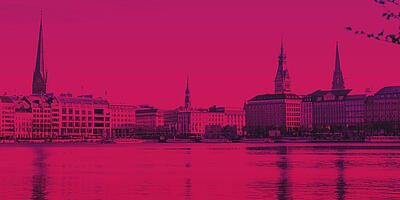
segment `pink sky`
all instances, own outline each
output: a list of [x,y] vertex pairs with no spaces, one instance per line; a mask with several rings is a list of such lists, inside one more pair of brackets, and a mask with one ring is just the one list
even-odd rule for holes
[[371,40],[357,36],[345,30],[346,25],[353,25],[378,30],[384,22],[380,15],[383,10],[371,0],[340,0],[332,1],[310,0],[301,1],[295,0],[276,1],[262,0],[151,0],[85,0],[75,0],[58,2],[49,0],[28,1],[18,0],[2,0],[0,4],[0,33],[1,43],[0,50],[2,70],[0,74],[0,93],[6,90],[8,94],[29,94],[31,90],[39,29],[40,9],[44,8],[44,32],[45,60],[48,71],[48,92],[72,92],[75,96],[85,92],[104,97],[105,89],[112,103],[149,104],[164,108],[174,108],[184,103],[186,76],[190,76],[193,105],[201,107],[216,104],[222,106],[242,106],[244,101],[258,94],[273,92],[273,81],[275,76],[279,52],[281,35],[284,35],[290,75],[294,92],[298,94],[310,93],[318,89],[327,89],[331,87],[334,64],[335,42],[340,41],[340,58],[346,86],[360,93],[369,87],[375,92],[382,87],[392,85],[400,85],[399,71],[400,65],[400,47],[388,43]]

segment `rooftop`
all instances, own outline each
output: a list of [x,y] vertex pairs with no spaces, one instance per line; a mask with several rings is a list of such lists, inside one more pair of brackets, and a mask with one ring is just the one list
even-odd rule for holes
[[262,95],[258,95],[249,100],[250,101],[259,101],[266,100],[283,99],[300,99],[300,97],[298,95],[294,94],[264,94]]

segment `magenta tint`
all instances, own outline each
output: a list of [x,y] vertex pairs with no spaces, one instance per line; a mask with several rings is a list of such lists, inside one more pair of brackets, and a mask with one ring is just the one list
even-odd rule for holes
[[193,104],[203,107],[215,104],[220,105],[242,106],[244,101],[260,93],[272,93],[282,35],[284,34],[288,65],[292,81],[292,91],[299,94],[307,94],[319,89],[331,89],[332,76],[335,66],[335,42],[340,41],[340,58],[346,87],[362,92],[367,88],[371,88],[375,92],[384,86],[399,85],[398,72],[400,50],[394,45],[357,36],[345,30],[348,25],[378,31],[388,24],[380,16],[384,10],[371,0],[304,1],[218,0],[187,1],[183,0],[155,1],[125,1],[121,0],[113,1],[72,0],[67,2],[44,0],[35,1],[21,0],[2,0],[0,4],[1,9],[0,17],[5,20],[0,20],[2,47],[0,51],[2,68],[7,70],[0,74],[0,92],[11,94],[29,94],[31,90],[40,20],[40,9],[43,7],[45,60],[48,71],[48,92],[62,93],[67,91],[77,95],[91,93],[97,96],[104,96],[106,89],[110,100],[118,103],[139,104],[148,104],[163,108],[173,108],[181,104],[184,97],[186,76],[190,75]]
[[399,199],[398,182],[400,181],[399,164],[400,145],[329,144],[210,144],[146,144],[124,145],[78,145],[74,146],[56,145],[17,145],[1,146],[0,151],[3,156],[0,165],[0,199],[167,199],[363,199]]

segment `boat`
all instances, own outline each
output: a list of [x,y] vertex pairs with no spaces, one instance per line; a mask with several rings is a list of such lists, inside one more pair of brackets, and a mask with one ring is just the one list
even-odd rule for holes
[[400,136],[368,136],[365,138],[365,142],[378,143],[400,143]]
[[240,141],[243,143],[272,143],[275,141],[269,138],[244,138]]
[[167,139],[166,142],[167,143],[191,143],[192,142],[191,139],[180,139],[175,138],[171,139]]
[[227,139],[201,139],[201,141],[199,142],[206,143],[230,143],[233,142]]

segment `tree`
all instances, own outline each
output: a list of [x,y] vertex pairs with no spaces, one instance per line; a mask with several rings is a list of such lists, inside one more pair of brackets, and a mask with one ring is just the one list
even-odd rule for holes
[[[397,31],[387,31],[383,30],[379,32],[374,33],[356,29],[350,26],[346,27],[346,30],[354,32],[355,34],[365,36],[365,37],[378,40],[392,43],[396,44],[400,44],[400,24],[397,28]],[[387,9],[387,11],[382,13],[382,17],[388,21],[392,21],[399,24],[397,20],[400,20],[400,0],[372,0],[380,6]]]

